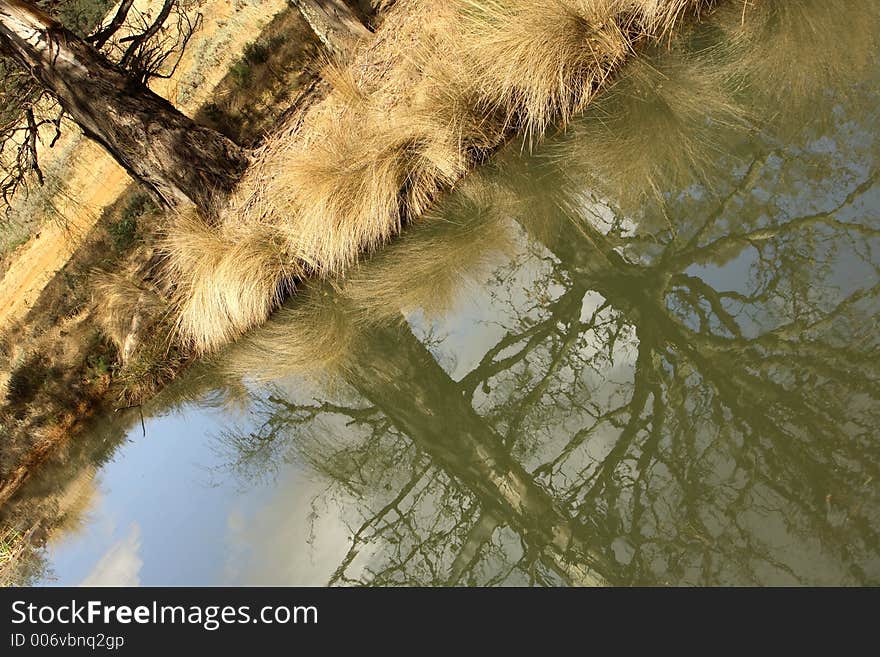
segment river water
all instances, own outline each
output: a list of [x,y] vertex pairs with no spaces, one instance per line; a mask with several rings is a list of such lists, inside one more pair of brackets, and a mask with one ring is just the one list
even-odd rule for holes
[[567,130],[540,145],[514,144],[447,197],[429,217],[339,282],[305,287],[263,328],[186,373],[142,410],[104,417],[20,493],[19,504],[52,509],[61,522],[33,563],[28,582],[42,584],[544,585],[609,583],[619,585],[851,585],[880,583],[880,182],[880,75],[875,2],[765,1],[743,19],[738,3],[622,72],[619,81]]

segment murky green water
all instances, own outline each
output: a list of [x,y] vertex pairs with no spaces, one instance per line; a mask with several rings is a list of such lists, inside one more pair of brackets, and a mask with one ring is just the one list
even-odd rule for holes
[[266,327],[184,376],[145,410],[145,437],[137,414],[106,418],[22,495],[35,506],[49,494],[66,519],[36,562],[33,580],[41,583],[483,585],[538,584],[880,584],[880,181],[880,68],[877,64],[878,11],[871,2],[764,2],[743,24],[739,8],[704,23],[669,50],[635,66],[573,127],[532,152],[513,147],[456,191],[435,214],[339,283],[303,290]]

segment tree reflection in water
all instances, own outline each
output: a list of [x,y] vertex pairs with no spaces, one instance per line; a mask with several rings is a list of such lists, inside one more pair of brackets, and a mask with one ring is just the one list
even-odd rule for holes
[[[530,156],[513,149],[448,200],[440,212],[341,282],[311,287],[282,309],[268,326],[226,352],[218,363],[232,379],[259,371],[266,377],[314,373],[324,379],[323,397],[305,401],[287,384],[257,404],[265,422],[257,432],[231,432],[222,438],[233,468],[245,478],[261,475],[286,458],[305,460],[328,481],[327,496],[345,493],[352,532],[350,549],[329,582],[333,584],[816,584],[880,583],[880,443],[880,345],[878,341],[880,146],[876,56],[853,78],[858,61],[831,52],[812,78],[793,49],[810,47],[780,31],[827,13],[828,3],[811,1],[767,4],[744,23],[734,11],[692,30],[668,51],[625,71],[618,85],[567,133]],[[460,290],[485,279],[485,318],[499,337],[473,363],[438,336]],[[876,51],[877,11],[866,6],[864,16],[831,23],[842,43],[857,37]],[[753,59],[770,41],[793,52],[775,53],[766,80]]]

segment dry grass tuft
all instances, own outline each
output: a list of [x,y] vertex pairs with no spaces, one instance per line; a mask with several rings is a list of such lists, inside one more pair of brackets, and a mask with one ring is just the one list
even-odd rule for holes
[[194,215],[180,215],[172,224],[164,241],[164,247],[167,257],[167,272],[176,286],[177,332],[199,352],[207,352],[235,339],[249,328],[265,320],[284,295],[286,286],[291,277],[291,268],[271,229],[254,225],[233,238]]
[[137,314],[150,318],[160,317],[165,309],[165,304],[157,291],[143,284],[139,284],[138,278],[128,271],[95,272],[93,287],[93,318],[98,328],[114,345],[121,356],[125,351],[126,341],[132,330],[132,322]]
[[450,127],[431,120],[424,114],[388,116],[376,110],[359,116],[359,123],[339,122],[301,148],[270,152],[259,168],[278,172],[255,181],[251,204],[243,209],[245,223],[258,217],[262,224],[272,224],[283,237],[287,252],[309,272],[324,275],[342,273],[353,264],[361,253],[372,250],[397,233],[405,221],[422,213],[439,190],[450,185],[466,171],[467,161],[461,151],[460,138]]
[[517,131],[537,140],[553,125],[564,124],[584,109],[640,40],[664,38],[688,10],[698,10],[711,4],[705,0],[445,0],[437,4],[398,0],[373,42],[363,45],[346,66],[328,62],[323,73],[332,88],[326,100],[291,119],[264,148],[215,227],[193,217],[180,217],[165,239],[169,275],[177,287],[178,331],[198,352],[211,351],[264,320],[302,275],[335,276],[349,272],[360,256],[391,240],[405,223],[425,214],[435,199]]
[[429,317],[441,316],[465,297],[470,284],[486,277],[500,255],[511,252],[515,238],[498,206],[498,191],[489,179],[482,177],[465,184],[386,249],[361,263],[343,279],[313,280],[305,283],[295,299],[281,307],[265,324],[222,352],[213,365],[225,380],[236,381],[243,379],[276,380],[292,375],[314,380],[332,387],[354,353],[361,339],[377,326],[403,320],[405,314],[419,310]]
[[628,13],[643,32],[647,35],[659,41],[669,38],[676,27],[690,14],[699,14],[715,5],[717,0],[617,0],[618,10],[624,14]]
[[370,97],[361,86],[350,67],[346,66],[335,60],[327,57],[321,70],[321,78],[329,84],[333,91],[335,102],[350,112],[358,111],[366,107]]
[[528,134],[538,138],[555,122],[566,122],[584,107],[628,52],[630,44],[618,21],[615,3],[604,0],[456,0],[461,8],[462,23],[456,39],[460,44],[459,83],[463,88],[471,88],[478,94],[488,111],[502,111],[511,126],[521,127]]

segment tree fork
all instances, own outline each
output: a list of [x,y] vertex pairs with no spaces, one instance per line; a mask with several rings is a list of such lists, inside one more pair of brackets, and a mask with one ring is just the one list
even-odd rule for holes
[[175,108],[172,104],[132,78],[121,68],[113,64],[92,47],[35,6],[20,0],[0,0],[0,47],[33,75],[38,82],[57,99],[66,112],[81,128],[85,135],[99,143],[135,178],[143,184],[164,206],[179,207],[194,204],[206,212],[213,212],[218,200],[230,192],[249,163],[246,151],[221,134],[198,124]]

